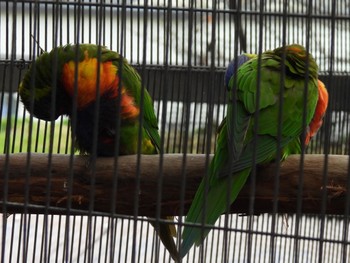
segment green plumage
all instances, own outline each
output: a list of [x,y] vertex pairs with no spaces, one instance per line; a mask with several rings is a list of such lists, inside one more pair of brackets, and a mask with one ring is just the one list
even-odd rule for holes
[[[68,115],[71,119],[73,110],[73,101],[74,87],[67,87],[65,80],[75,78],[79,80],[88,77],[79,72],[76,76],[68,76],[64,70],[64,66],[71,62],[75,63],[77,68],[81,68],[87,57],[97,59],[100,63],[100,72],[104,64],[111,63],[113,67],[117,69],[116,78],[121,77],[121,86],[133,100],[132,104],[123,106],[122,111],[132,106],[140,108],[142,103],[143,127],[142,137],[146,140],[151,138],[153,145],[153,150],[151,145],[143,143],[141,148],[143,153],[156,153],[160,146],[157,119],[154,112],[152,100],[147,90],[142,88],[140,76],[118,53],[92,44],[82,44],[78,46],[70,45],[55,48],[51,52],[45,53],[38,57],[28,70],[19,87],[19,93],[23,103],[28,111],[38,118],[49,121],[63,115]],[[110,156],[114,155],[114,145],[115,131],[119,128],[120,142],[119,154],[132,154],[136,152],[138,136],[139,118],[135,116],[121,120],[119,106],[114,95],[118,93],[119,83],[106,87],[100,86],[100,99],[97,152],[98,155]],[[79,92],[77,98],[78,103],[77,112],[77,126],[75,134],[77,148],[83,153],[90,153],[92,149],[92,142],[94,123],[93,123],[96,101],[96,92],[89,93],[84,91],[84,86],[78,84]],[[91,102],[83,106],[79,106],[79,102],[84,97],[91,97]],[[143,104],[141,100],[141,92],[143,92]],[[90,69],[97,72],[98,67]],[[117,126],[119,118],[121,125]],[[86,67],[92,67],[89,63]]]
[[[197,191],[185,221],[191,223],[213,225],[221,214],[234,202],[250,174],[253,163],[253,150],[255,150],[256,165],[274,161],[279,145],[281,148],[283,161],[289,154],[296,154],[301,152],[300,137],[304,129],[303,120],[305,115],[305,126],[309,124],[313,116],[318,98],[317,77],[318,68],[313,58],[301,45],[291,45],[262,53],[260,58],[257,56],[238,66],[237,73],[232,76],[228,84],[229,98],[227,116],[220,125],[216,150],[208,172],[208,178],[204,178]],[[209,232],[208,228],[185,226],[182,236],[181,257],[185,256],[194,243],[198,246]],[[282,122],[278,123],[280,103],[282,103]],[[278,134],[279,124],[281,128],[281,139],[278,145]],[[259,62],[260,64],[260,83],[258,80]],[[280,95],[284,97],[280,102]],[[260,86],[260,95],[257,91]],[[306,97],[306,109],[304,107]]]
[[[139,146],[142,154],[157,154],[160,149],[160,137],[158,131],[158,125],[156,116],[154,112],[152,100],[147,90],[142,87],[140,77],[133,67],[116,52],[91,44],[80,44],[79,46],[71,45],[55,48],[51,52],[43,54],[36,59],[29,69],[19,87],[19,93],[23,103],[28,111],[38,118],[49,121],[55,119],[61,115],[66,115],[70,118],[75,117],[76,127],[73,131],[76,142],[76,146],[81,153],[93,154],[93,139],[95,134],[97,139],[96,148],[96,156],[111,156],[138,153]],[[163,243],[174,259],[178,261],[178,253],[173,238],[174,227],[163,223],[156,224],[152,222]],[[98,105],[98,123],[94,123],[96,109]],[[99,88],[99,98],[97,99],[96,88]],[[73,104],[78,105],[75,110]],[[72,114],[76,110],[76,115]]]

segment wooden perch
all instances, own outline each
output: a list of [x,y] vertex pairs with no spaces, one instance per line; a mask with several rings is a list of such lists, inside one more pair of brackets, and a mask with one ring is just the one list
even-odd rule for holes
[[[151,155],[142,155],[140,162],[140,178],[139,190],[136,195],[137,156],[122,156],[117,159],[117,169],[115,173],[115,158],[98,158],[95,164],[95,172],[88,156],[74,156],[72,170],[70,166],[71,155],[52,155],[50,164],[48,154],[30,154],[29,171],[27,167],[29,154],[23,154],[0,155],[0,171],[1,177],[0,198],[3,202],[5,192],[7,192],[6,201],[1,203],[1,210],[6,204],[6,212],[11,213],[24,211],[22,206],[13,205],[13,203],[28,204],[27,211],[34,213],[42,213],[45,208],[45,204],[49,204],[49,212],[53,214],[66,214],[69,203],[73,209],[86,210],[92,207],[94,211],[111,213],[113,201],[115,202],[114,213],[133,215],[135,211],[134,206],[138,203],[138,215],[155,216],[157,207],[159,164],[159,156]],[[325,157],[322,155],[305,155],[304,164],[302,194],[302,213],[320,213],[322,209],[322,197],[325,190],[326,214],[344,214],[349,172],[348,167],[348,156],[328,155],[327,185],[323,188]],[[184,214],[188,208],[199,184],[206,171],[205,167],[206,155],[194,154],[187,155],[186,166],[184,170],[182,154],[168,154],[163,156],[163,170],[161,200],[161,215],[179,215],[181,204],[181,192],[184,177],[186,179],[184,200],[185,204]],[[278,193],[278,213],[297,213],[297,205],[300,174],[300,155],[293,155],[281,164],[280,171]],[[254,213],[268,213],[273,212],[276,166],[272,164],[264,167],[259,167],[256,178],[256,190],[254,196]],[[231,208],[231,212],[247,213],[251,198],[251,183],[248,182]],[[65,209],[50,209],[52,206]],[[113,191],[114,183],[118,187]],[[33,208],[29,205],[40,205]]]

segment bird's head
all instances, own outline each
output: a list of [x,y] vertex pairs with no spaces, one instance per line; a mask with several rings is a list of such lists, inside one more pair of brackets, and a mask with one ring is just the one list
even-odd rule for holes
[[308,71],[311,77],[317,79],[318,70],[318,66],[315,60],[311,54],[302,46],[298,44],[292,44],[277,48],[273,52],[282,59],[285,58],[286,65],[291,72],[298,75],[304,76],[308,66]]
[[49,53],[46,52],[41,55],[32,63],[19,86],[18,91],[22,101],[26,109],[37,118],[47,121],[57,119],[60,115],[68,113],[64,106],[68,103],[69,99],[65,91],[60,87],[61,67],[62,60],[59,58],[62,47],[55,49]]
[[[62,69],[65,62],[75,59],[76,55],[74,46],[67,45],[54,48],[51,52],[45,52],[36,59],[30,66],[18,88],[18,91],[22,101],[26,109],[37,118],[48,121],[56,119],[63,114],[69,114],[71,110],[71,99],[65,90],[62,86]],[[81,58],[77,57],[78,61]],[[78,56],[82,56],[79,53]]]

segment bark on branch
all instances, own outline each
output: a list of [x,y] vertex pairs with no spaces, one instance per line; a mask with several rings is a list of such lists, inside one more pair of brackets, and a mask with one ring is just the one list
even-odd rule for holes
[[[94,163],[86,156],[31,154],[23,154],[0,155],[0,205],[2,210],[6,206],[7,213],[24,212],[23,206],[18,204],[28,204],[27,211],[31,213],[42,213],[47,208],[51,214],[67,214],[67,207],[82,210],[69,213],[82,213],[90,209],[94,211],[131,215],[135,215],[135,204],[139,215],[155,217],[158,208],[162,215],[180,215],[181,211],[186,212],[200,182],[206,171],[206,155],[188,154],[186,158],[186,164],[184,168],[184,156],[180,154],[167,154],[162,157],[162,176],[160,181],[159,171],[160,157],[155,155],[141,155],[139,169],[137,156],[122,156],[116,159],[112,158],[100,158]],[[276,165],[272,164],[257,169],[255,194],[251,190],[251,182],[248,182],[231,208],[231,212],[238,213],[247,213],[249,209],[249,203],[254,197],[254,213],[269,213],[273,211],[275,192],[277,188],[277,212],[282,213],[294,213],[298,211],[298,198],[301,199],[301,213],[321,213],[323,202],[326,214],[344,214],[346,201],[349,172],[348,170],[349,162],[348,156],[329,155],[327,160],[324,155],[305,155],[303,165],[300,165],[300,155],[293,155],[281,164],[278,180],[276,180]],[[180,208],[184,200],[184,211]],[[157,200],[160,200],[160,205],[157,209]],[[302,174],[299,167],[303,167]],[[299,179],[303,173],[303,180]],[[279,181],[279,186],[274,184]]]

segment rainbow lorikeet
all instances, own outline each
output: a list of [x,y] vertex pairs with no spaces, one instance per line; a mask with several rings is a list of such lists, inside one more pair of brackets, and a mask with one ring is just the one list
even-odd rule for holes
[[[318,78],[318,67],[312,56],[300,45],[294,44],[262,53],[260,58],[256,55],[245,54],[240,56],[229,65],[224,79],[229,92],[229,102],[227,110],[227,115],[219,127],[217,144],[214,157],[211,162],[207,176],[202,181],[196,193],[185,220],[186,223],[213,225],[221,214],[234,202],[252,170],[253,153],[255,149],[256,164],[263,164],[275,160],[278,148],[281,147],[281,162],[289,155],[301,153],[301,137],[303,133],[303,120],[304,116],[307,126],[305,144],[309,142],[310,138],[316,133],[322,123],[322,118],[326,110],[328,101],[328,95],[324,85]],[[180,249],[180,256],[184,257],[188,252],[193,244],[200,245],[209,232],[210,228],[197,227],[185,225],[182,235],[182,243]],[[282,110],[281,123],[277,123],[279,115],[280,103],[282,103]],[[279,124],[281,129],[280,140],[278,143]],[[283,103],[279,100],[283,91]],[[260,66],[259,84],[258,82],[259,66]],[[258,95],[258,87],[260,87],[260,92]]]
[[[73,101],[76,97],[76,128],[74,134],[76,146],[81,153],[91,154],[93,150],[93,142],[94,129],[97,124],[97,156],[108,156],[134,154],[138,152],[139,142],[142,154],[158,154],[160,147],[160,137],[158,131],[157,119],[155,115],[151,98],[146,89],[142,90],[140,75],[130,66],[126,60],[117,53],[100,46],[89,44],[81,44],[79,45],[68,45],[56,48],[39,56],[28,71],[19,87],[19,93],[26,108],[36,117],[46,120],[56,119],[59,115],[67,115],[71,118],[73,114]],[[178,261],[178,254],[173,237],[175,227],[160,222],[157,226],[153,223],[163,243],[174,259]],[[93,123],[96,105],[98,105],[98,123]],[[99,104],[97,104],[97,86],[99,90]],[[119,135],[119,141],[115,143],[117,130]],[[142,111],[142,126],[140,126],[140,115]],[[141,128],[141,136],[138,135]],[[51,103],[55,103],[53,108]]]

